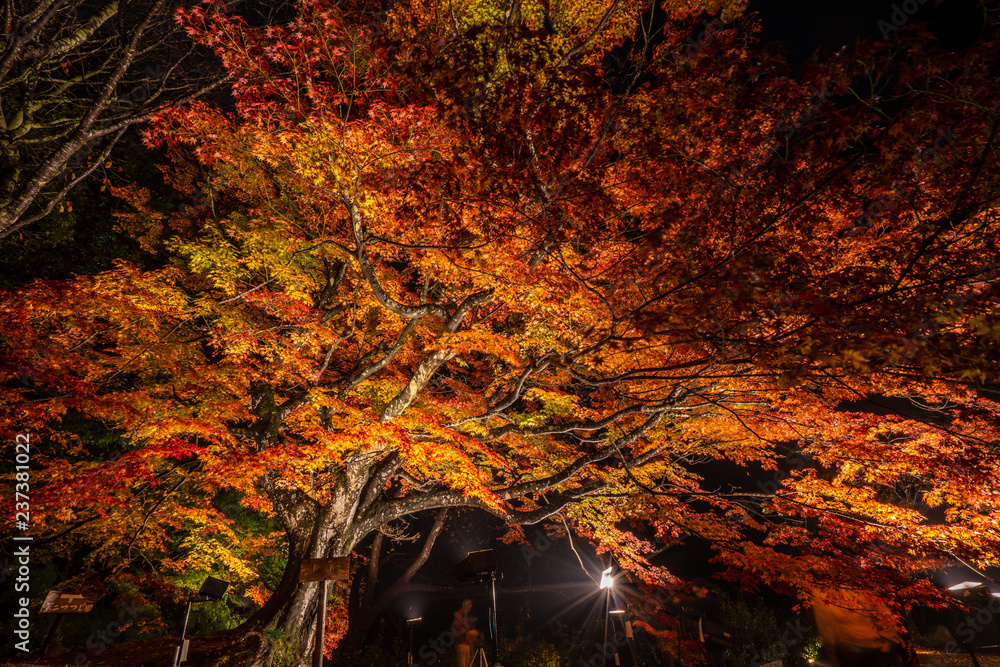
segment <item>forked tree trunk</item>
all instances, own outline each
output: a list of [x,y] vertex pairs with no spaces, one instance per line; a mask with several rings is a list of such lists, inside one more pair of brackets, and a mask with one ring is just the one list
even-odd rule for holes
[[268,488],[276,513],[284,524],[288,546],[288,562],[277,588],[258,612],[239,627],[245,638],[257,637],[257,642],[246,641],[253,655],[248,664],[262,667],[280,661],[290,665],[300,658],[303,665],[310,664],[322,589],[322,582],[298,582],[302,559],[341,557],[349,555],[355,541],[350,530],[350,489],[341,486],[332,501],[322,505],[296,489]]
[[261,642],[263,651],[254,664],[268,665],[283,651],[294,651],[308,662],[312,647],[319,605],[319,594],[323,585],[319,582],[299,583],[298,578],[301,561],[306,555],[309,543],[304,540],[300,542],[291,542],[289,551],[288,564],[277,588],[260,610],[240,628],[248,633],[257,632],[269,638]]
[[289,536],[289,549],[288,562],[281,580],[276,589],[259,611],[246,621],[240,629],[248,635],[255,634],[262,638],[259,643],[260,649],[250,664],[263,666],[271,664],[284,655],[284,662],[293,655],[302,657],[304,664],[310,664],[322,586],[321,582],[298,582],[301,562],[304,558],[337,556],[342,554],[332,554],[314,555],[321,552],[319,546],[306,535]]

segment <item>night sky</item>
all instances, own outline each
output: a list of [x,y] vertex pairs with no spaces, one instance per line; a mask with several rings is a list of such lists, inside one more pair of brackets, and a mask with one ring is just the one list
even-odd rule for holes
[[[799,0],[749,0],[749,10],[758,14],[762,28],[761,41],[784,44],[790,60],[797,65],[805,61],[815,52],[834,52],[845,46],[851,47],[857,40],[881,40],[885,29],[890,39],[895,33],[886,26],[894,26],[891,20],[897,8],[909,19],[906,25],[924,23],[928,25],[942,46],[949,49],[965,47],[976,39],[981,27],[980,10],[972,0],[946,0],[936,5],[933,0],[914,0],[894,2],[883,0],[858,0],[826,2],[811,2]],[[914,8],[918,10],[908,15],[905,10]]]

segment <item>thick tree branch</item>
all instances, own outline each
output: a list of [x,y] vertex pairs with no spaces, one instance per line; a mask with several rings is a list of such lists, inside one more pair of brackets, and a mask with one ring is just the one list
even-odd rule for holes
[[485,441],[497,440],[511,433],[529,435],[549,435],[570,433],[576,431],[592,432],[604,429],[629,416],[639,414],[659,414],[676,408],[658,404],[656,405],[634,405],[618,411],[601,420],[593,421],[577,421],[556,425],[533,428],[521,427],[515,424],[509,424],[491,429],[487,435],[481,438]]
[[445,363],[456,356],[456,353],[448,349],[432,351],[422,360],[418,367],[413,373],[406,387],[393,398],[381,416],[381,423],[388,423],[392,421],[406,410],[423,390],[433,377],[437,370]]
[[414,318],[409,320],[399,335],[394,345],[379,361],[367,366],[358,372],[351,378],[347,384],[339,393],[340,398],[342,399],[359,385],[367,379],[385,368],[404,346],[407,340],[419,321],[419,318]]
[[374,271],[366,247],[366,233],[361,212],[356,203],[345,196],[342,200],[351,221],[352,231],[356,247],[353,257],[357,263],[377,300],[390,311],[402,317],[413,319],[424,317],[433,314],[446,321],[449,319],[447,311],[440,306],[429,304],[414,307],[405,305],[395,300],[386,293]]
[[450,428],[456,428],[472,421],[480,421],[499,414],[513,405],[520,399],[526,382],[531,376],[544,370],[548,367],[551,361],[551,357],[543,357],[528,365],[518,377],[512,389],[500,400],[481,415],[466,418],[446,425]]

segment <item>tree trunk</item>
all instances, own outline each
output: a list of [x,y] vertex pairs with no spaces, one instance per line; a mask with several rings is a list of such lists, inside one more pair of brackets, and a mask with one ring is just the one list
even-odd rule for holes
[[306,494],[296,489],[276,488],[270,480],[267,490],[277,514],[284,524],[288,546],[288,562],[278,586],[260,610],[238,628],[246,636],[261,636],[259,651],[249,664],[263,666],[278,662],[309,665],[313,651],[313,643],[321,600],[322,582],[298,582],[302,559],[342,557],[349,556],[354,545],[350,525],[352,514],[344,504],[351,496],[352,485],[340,485],[333,499],[322,505]]
[[261,651],[252,665],[269,665],[284,654],[286,658],[292,655],[301,656],[307,665],[312,652],[313,641],[318,615],[322,582],[298,582],[301,561],[306,558],[339,556],[345,554],[326,554],[314,538],[316,530],[288,534],[288,562],[281,580],[276,589],[259,611],[244,623],[241,630],[248,634],[259,633],[268,639],[262,641]]

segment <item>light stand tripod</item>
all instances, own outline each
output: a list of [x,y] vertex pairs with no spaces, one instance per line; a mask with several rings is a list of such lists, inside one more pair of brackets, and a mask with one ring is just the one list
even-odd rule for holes
[[[601,651],[607,658],[606,654],[608,643],[609,626],[611,622],[610,608],[611,594],[614,581],[612,574],[612,568],[609,567],[602,572],[600,584],[600,589],[605,590],[605,606],[604,629],[604,641],[601,647]],[[617,652],[615,648],[615,664],[618,665]]]
[[477,650],[473,658],[471,663],[471,667],[489,667],[488,660],[487,660],[484,647],[480,646]]
[[186,633],[192,605],[196,602],[218,601],[223,599],[229,586],[228,582],[210,576],[203,583],[197,595],[189,597],[182,629],[180,644],[174,650],[171,666],[176,667],[187,661],[190,642],[186,637]]
[[413,654],[413,635],[415,626],[418,625],[422,621],[422,617],[419,617],[406,620],[406,624],[409,628],[409,644],[407,656],[407,665],[414,665]]
[[[496,588],[495,584],[496,580],[495,571],[489,573],[492,606],[491,613],[491,631],[494,647],[494,667],[502,667],[499,659],[500,645],[500,640],[498,632]],[[485,653],[483,653],[483,658],[485,662]],[[481,647],[480,651],[484,651]]]
[[[624,641],[628,648],[631,659],[630,667],[639,667],[639,662],[632,625],[628,617],[629,611],[629,606],[626,601],[624,610],[616,602],[616,609],[610,610],[609,617],[619,619],[622,623],[622,631],[624,635]],[[615,661],[615,665],[621,664],[618,652],[616,648]],[[620,635],[615,633],[616,638]],[[611,626],[614,627],[613,621]]]

